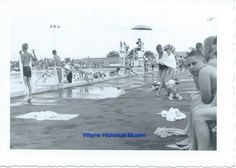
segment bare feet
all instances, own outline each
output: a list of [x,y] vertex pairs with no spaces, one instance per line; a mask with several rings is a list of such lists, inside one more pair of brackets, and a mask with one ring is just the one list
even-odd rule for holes
[[29,96],[27,102],[30,103],[32,99],[32,96]]
[[28,93],[23,100],[24,101],[28,101],[29,97]]
[[160,93],[156,93],[156,96],[159,97],[160,95]]

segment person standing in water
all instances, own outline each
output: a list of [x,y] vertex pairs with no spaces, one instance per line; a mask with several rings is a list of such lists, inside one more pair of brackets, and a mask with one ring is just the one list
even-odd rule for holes
[[21,58],[21,62],[23,69],[23,79],[28,93],[27,93],[25,98],[28,102],[31,101],[32,97],[32,92],[31,81],[32,71],[30,65],[31,61],[33,60],[37,60],[34,50],[32,50],[32,53],[34,54],[28,53],[27,49],[28,51],[28,45],[29,44],[25,43],[22,45],[22,49],[19,53]]
[[62,75],[61,64],[61,60],[59,56],[58,57],[57,52],[58,51],[54,50],[52,52],[53,55],[54,65],[57,71],[58,81],[60,83],[62,83]]

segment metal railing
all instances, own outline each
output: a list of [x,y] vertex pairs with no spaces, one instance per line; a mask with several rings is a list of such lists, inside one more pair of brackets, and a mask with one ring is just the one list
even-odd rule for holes
[[39,85],[38,82],[40,79],[43,79],[45,82],[49,76],[50,77],[53,72],[55,72],[56,76],[55,76],[57,79],[58,81],[58,76],[57,69],[60,69],[61,70],[62,82],[63,84],[63,75],[64,77],[63,72],[63,68],[58,66],[54,67],[49,67],[43,74],[39,76],[35,82],[35,85]]

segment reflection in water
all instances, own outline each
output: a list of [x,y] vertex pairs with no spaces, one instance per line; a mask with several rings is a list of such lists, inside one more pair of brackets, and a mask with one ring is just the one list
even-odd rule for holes
[[[56,91],[43,93],[42,94],[38,94],[37,97],[38,98],[45,100],[45,102],[39,102],[43,104],[43,103],[47,104],[46,102],[49,98],[55,100],[66,98],[70,98],[89,99],[97,99],[114,98],[118,97],[126,93],[124,92],[135,88],[137,89],[143,85],[147,85],[147,87],[150,87],[146,84],[149,84],[152,79],[152,75],[150,74],[146,74],[144,78],[144,76],[139,76],[127,78],[118,79],[94,84],[90,85],[76,87],[65,89],[60,89]],[[144,88],[142,87],[142,89],[146,89]],[[47,100],[44,99],[47,98]]]
[[63,97],[63,93],[64,93],[63,89],[58,89],[57,92],[57,96],[58,98],[62,98]]
[[121,95],[126,93],[125,92],[124,90],[136,88],[139,88],[140,86],[148,84],[152,78],[152,76],[151,74],[147,74],[144,76],[139,76],[130,78],[126,78],[115,80],[108,81],[100,83],[93,85],[81,87],[82,86],[78,87],[68,90],[63,91],[65,92],[63,96],[69,98],[91,99],[96,99],[115,98],[121,96]]
[[97,99],[114,98],[121,96],[119,95],[125,94],[125,92],[124,90],[120,88],[110,87],[92,87],[90,88],[79,88],[72,90],[71,95],[72,98],[90,99]]

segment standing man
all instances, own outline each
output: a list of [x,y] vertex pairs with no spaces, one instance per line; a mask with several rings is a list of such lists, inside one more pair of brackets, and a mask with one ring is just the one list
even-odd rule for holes
[[61,60],[59,56],[58,57],[57,52],[58,51],[54,50],[52,52],[53,55],[54,65],[57,71],[58,81],[60,83],[62,83],[62,75],[61,64]]
[[37,60],[34,50],[32,50],[33,55],[27,51],[28,49],[28,44],[26,43],[25,42],[22,46],[22,51],[19,52],[20,56],[20,63],[22,64],[23,76],[24,83],[26,87],[28,93],[26,94],[25,101],[26,99],[29,103],[30,102],[32,98],[31,93],[32,93],[31,80],[32,72],[31,67],[30,65],[32,60]]

